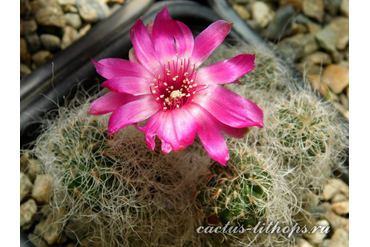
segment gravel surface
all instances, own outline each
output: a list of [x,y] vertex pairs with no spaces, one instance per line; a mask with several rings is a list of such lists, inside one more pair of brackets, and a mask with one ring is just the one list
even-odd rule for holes
[[333,99],[335,107],[349,120],[349,0],[228,0],[234,9],[246,22],[251,27],[275,47],[276,53],[280,55],[288,62],[293,64],[298,70],[302,72],[307,80],[325,97],[329,99]]
[[97,22],[108,17],[122,6],[126,0],[20,0],[20,80],[33,72],[32,71],[46,62],[57,52],[65,49],[88,32]]

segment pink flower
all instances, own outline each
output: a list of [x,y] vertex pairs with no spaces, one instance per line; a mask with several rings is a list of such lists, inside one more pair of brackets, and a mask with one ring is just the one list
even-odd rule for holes
[[[154,151],[156,135],[162,142],[161,148],[164,153],[181,150],[193,143],[196,133],[211,157],[222,165],[226,165],[229,154],[223,132],[233,137],[242,138],[250,126],[263,127],[263,112],[256,104],[224,88],[221,84],[237,82],[238,78],[254,69],[254,55],[244,54],[196,70],[222,42],[229,32],[232,24],[221,20],[212,24],[194,39],[190,30],[184,23],[171,19],[166,6],[156,17],[154,21],[145,26],[140,19],[135,23],[131,31],[131,37],[133,48],[129,54],[129,61],[116,58],[103,59],[97,62],[93,61],[98,73],[108,79],[102,85],[112,91],[93,102],[89,110],[89,114],[100,115],[112,112],[108,125],[108,133],[113,134],[132,123],[146,134],[146,141],[149,147]],[[147,122],[142,128],[135,124],[149,118]]]

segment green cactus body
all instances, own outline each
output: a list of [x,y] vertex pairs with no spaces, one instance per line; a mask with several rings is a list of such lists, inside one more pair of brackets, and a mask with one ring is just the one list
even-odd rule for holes
[[109,139],[106,130],[98,129],[98,124],[93,117],[83,122],[77,121],[73,124],[61,129],[61,142],[54,143],[54,154],[62,164],[64,168],[64,183],[68,189],[68,192],[83,199],[92,209],[100,210],[100,201],[104,200],[103,195],[108,195],[103,191],[113,186],[115,178],[111,170],[114,162],[110,156],[114,154],[109,153],[109,142],[105,141]]
[[278,137],[281,144],[289,150],[290,148],[293,153],[298,149],[302,150],[312,157],[321,154],[325,154],[327,150],[327,142],[330,136],[325,132],[324,120],[322,119],[322,115],[318,114],[315,105],[306,104],[300,100],[300,102],[294,101],[294,107],[289,107],[283,106],[278,112],[280,126],[278,126]]
[[201,204],[201,210],[208,224],[220,224],[224,225],[228,222],[233,225],[240,224],[252,226],[256,225],[257,220],[264,212],[268,198],[268,192],[271,186],[271,178],[267,172],[260,165],[259,161],[253,156],[235,154],[231,154],[229,166],[223,167],[218,164],[214,164],[210,168],[211,173],[205,189],[200,192],[197,197]]
[[255,69],[240,78],[241,81],[246,82],[251,85],[247,86],[253,90],[260,89],[265,89],[269,87],[276,82],[275,67],[275,62],[273,57],[265,56],[260,56],[256,55],[255,62]]

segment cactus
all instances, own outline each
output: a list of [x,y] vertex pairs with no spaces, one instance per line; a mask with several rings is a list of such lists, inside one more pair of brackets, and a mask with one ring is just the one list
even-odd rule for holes
[[325,120],[322,115],[318,112],[317,105],[311,105],[304,101],[295,100],[293,108],[285,105],[278,111],[278,117],[280,121],[277,127],[278,131],[277,135],[281,144],[293,153],[300,149],[307,153],[310,156],[316,156],[320,154],[325,154],[327,150],[327,141],[330,137],[325,128]]
[[258,54],[256,55],[255,64],[256,68],[247,74],[240,78],[240,80],[249,84],[249,88],[252,90],[261,89],[266,89],[276,82],[275,67],[276,65],[273,57],[267,56],[258,56]]
[[[308,193],[312,193],[321,188],[321,183],[329,177],[332,169],[339,167],[344,157],[342,153],[347,144],[345,130],[337,121],[329,103],[322,102],[311,92],[295,87],[296,80],[288,75],[286,68],[269,53],[244,45],[231,48],[224,45],[213,54],[217,61],[227,59],[241,53],[256,53],[256,69],[240,79],[243,85],[233,84],[224,86],[257,103],[264,110],[264,129],[252,128],[246,137],[241,139],[226,138],[230,154],[229,166],[224,167],[212,162],[198,139],[190,146],[178,153],[163,154],[149,149],[141,132],[129,126],[112,136],[107,135],[106,129],[109,116],[92,117],[87,114],[91,99],[88,95],[80,107],[59,108],[59,118],[52,121],[45,120],[45,131],[36,142],[32,155],[39,158],[43,168],[42,173],[53,175],[54,196],[51,202],[54,209],[62,207],[68,209],[65,219],[65,223],[72,219],[78,222],[88,222],[90,237],[101,239],[105,246],[141,246],[149,244],[153,246],[219,246],[226,243],[236,246],[288,246],[290,239],[285,239],[283,235],[262,234],[257,237],[253,235],[223,235],[197,234],[195,229],[203,223],[224,225],[229,222],[234,225],[254,226],[257,221],[278,222],[287,225],[291,224],[294,216],[302,209]],[[215,62],[211,59],[204,64]]]
[[52,151],[64,168],[64,177],[63,182],[68,189],[68,193],[81,198],[87,203],[89,207],[98,211],[101,209],[100,203],[106,196],[110,197],[104,199],[114,200],[109,194],[103,193],[108,187],[108,190],[114,189],[114,182],[115,178],[112,172],[114,161],[112,157],[112,153],[108,152],[109,148],[108,134],[105,128],[99,130],[98,122],[92,117],[83,120],[78,120],[70,125],[66,125],[60,132],[61,142],[54,142]]
[[259,217],[263,215],[271,186],[272,180],[268,173],[264,168],[260,166],[259,162],[253,155],[237,154],[232,153],[228,167],[222,167],[217,164],[210,166],[211,173],[205,188],[198,192],[197,198],[201,205],[201,211],[205,218],[207,223],[214,224],[220,224],[224,225],[228,223],[233,224],[242,224],[245,226],[255,226]]

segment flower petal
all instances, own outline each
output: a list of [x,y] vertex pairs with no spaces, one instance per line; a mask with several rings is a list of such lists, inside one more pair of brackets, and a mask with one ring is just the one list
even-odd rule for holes
[[192,55],[192,60],[195,64],[196,67],[203,63],[209,56],[223,41],[230,31],[232,24],[222,20],[213,23],[198,35],[195,39],[194,43],[194,47]]
[[179,21],[176,21],[177,24],[181,31],[178,35],[175,35],[176,44],[177,52],[178,53],[180,57],[188,58],[191,57],[193,51],[194,45],[194,38],[192,33],[190,29],[183,23]]
[[257,126],[261,128],[263,127],[263,113],[261,109],[253,102],[219,85],[214,84],[210,84],[206,90],[201,91],[195,95],[194,99],[194,103],[198,104],[205,108],[209,112],[217,119],[221,122],[229,126],[236,128],[242,128],[252,126]]
[[156,132],[160,124],[160,123],[158,120],[158,116],[159,116],[161,112],[157,112],[157,114],[154,114],[145,125],[141,127],[136,125],[134,126],[139,130],[145,132],[146,142],[149,147],[153,152],[156,144],[155,143]]
[[184,24],[178,21],[173,20],[170,16],[168,12],[166,5],[163,10],[157,14],[154,22],[153,29],[153,42],[155,49],[160,55],[161,63],[166,63],[167,61],[176,57],[176,53],[180,57],[190,57],[192,53],[194,42],[193,36],[189,28]]
[[125,104],[134,100],[135,100],[136,97],[132,95],[128,94],[118,93],[112,92],[108,92],[108,93],[102,96],[96,100],[90,105],[88,114],[95,115],[101,115],[112,112],[113,111]]
[[113,134],[119,131],[120,129],[132,124],[140,122],[150,117],[162,108],[155,100],[152,95],[144,95],[142,96],[136,96],[134,101],[132,101],[120,107],[114,111],[110,117],[108,124],[108,134]]
[[[229,152],[224,138],[220,128],[216,119],[203,108],[194,106],[199,109],[193,117],[195,118],[199,125],[198,128],[197,133],[203,145],[212,159],[216,160],[218,162],[222,165],[226,166],[226,163],[229,158]],[[196,111],[192,111],[193,114]]]
[[140,64],[138,64],[131,62],[127,60],[116,58],[109,58],[105,59],[102,59],[97,62],[92,59],[91,59],[98,73],[102,76],[108,79],[115,78],[113,77],[134,76],[138,76],[149,79],[153,78],[144,67]]
[[201,82],[220,84],[224,84],[233,82],[242,76],[251,71],[255,68],[254,59],[255,61],[255,55],[246,54],[242,54],[230,59],[221,61],[204,67],[200,69],[197,73],[197,83],[206,84]]
[[193,118],[189,111],[187,106],[184,106],[181,108],[168,111],[161,111],[156,114],[149,120],[145,126],[141,127],[136,127],[146,133],[146,139],[149,147],[153,150],[155,145],[155,136],[156,134],[161,141],[162,139],[162,150],[164,153],[163,147],[166,147],[167,151],[170,144],[171,150],[177,151],[181,150],[193,143],[196,133],[198,126],[198,124]]
[[168,153],[172,151],[172,147],[169,142],[168,144],[167,142],[162,140],[161,148],[163,153],[167,154]]
[[162,63],[164,63],[171,59],[173,59],[176,55],[176,50],[174,40],[175,25],[175,21],[170,17],[166,6],[157,14],[153,26],[153,42],[155,51],[157,52]]
[[140,62],[151,74],[155,76],[160,75],[161,69],[160,64],[151,39],[141,19],[139,19],[134,25],[130,33],[132,42],[137,58]]
[[104,82],[101,86],[106,87],[111,91],[119,93],[124,93],[131,94],[137,96],[137,95],[150,94],[150,88],[149,84],[148,79],[136,77],[117,77],[108,80]]

